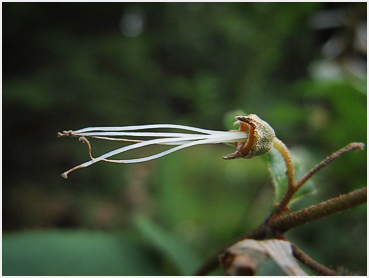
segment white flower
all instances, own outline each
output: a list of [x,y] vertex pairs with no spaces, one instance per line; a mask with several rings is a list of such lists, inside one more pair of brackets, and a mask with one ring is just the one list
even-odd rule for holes
[[[248,132],[245,132],[245,128],[239,131],[219,131],[209,130],[193,127],[171,124],[155,124],[151,125],[146,125],[119,127],[93,127],[85,128],[75,131],[65,131],[62,133],[58,133],[58,137],[70,136],[77,137],[88,145],[91,160],[73,168],[63,173],[62,177],[67,178],[69,173],[75,170],[89,166],[100,161],[105,161],[119,163],[137,163],[155,159],[184,148],[202,144],[233,143],[240,146],[245,144],[248,139]],[[130,150],[154,144],[165,145],[174,145],[175,147],[164,151],[157,154],[141,158],[118,160],[108,159],[113,156]],[[91,150],[91,145],[87,139],[88,137],[109,140],[130,142],[134,142],[135,144],[128,145],[109,152],[96,158],[92,157]],[[173,129],[186,130],[193,133],[179,133],[157,132],[136,132],[139,130],[160,129]],[[118,136],[131,137],[138,139],[123,139]],[[154,138],[156,139],[143,140],[141,138]],[[241,124],[238,120],[235,124]]]

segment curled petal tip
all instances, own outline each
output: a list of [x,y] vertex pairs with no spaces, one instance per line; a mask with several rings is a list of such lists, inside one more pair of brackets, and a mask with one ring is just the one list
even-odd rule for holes
[[359,148],[360,150],[364,150],[365,148],[365,144],[363,143],[359,143]]
[[244,156],[238,151],[235,152],[230,154],[229,154],[225,156],[223,156],[223,159],[228,160],[238,158],[240,158]]
[[67,173],[62,173],[61,176],[62,177],[65,179],[68,179],[68,177]]
[[57,133],[58,137],[65,137],[74,136],[74,132],[71,130],[67,131],[59,132]]
[[[242,121],[238,120],[234,122],[234,126],[242,123]],[[236,118],[237,120],[237,117]]]
[[351,143],[348,145],[346,146],[355,151],[360,150],[364,150],[365,146],[365,144],[363,143],[359,143],[353,142],[355,143]]

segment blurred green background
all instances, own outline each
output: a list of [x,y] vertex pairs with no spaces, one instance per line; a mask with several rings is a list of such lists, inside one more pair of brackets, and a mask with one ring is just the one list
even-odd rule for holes
[[[246,160],[223,161],[222,156],[234,151],[232,147],[224,145],[196,146],[147,163],[128,165],[100,163],[72,173],[67,181],[61,178],[61,173],[89,159],[86,146],[71,138],[57,139],[58,131],[94,126],[119,126],[160,123],[182,124],[216,130],[228,130],[233,117],[241,113],[255,113],[274,128],[278,137],[310,168],[330,154],[351,142],[367,142],[366,3],[2,3],[3,25],[3,275],[189,275],[211,254],[231,240],[261,223],[270,211],[273,199],[273,188],[265,156]],[[367,258],[366,246],[366,204],[298,228],[285,234],[312,258],[334,268],[342,266],[365,275]],[[346,153],[314,177],[317,192],[292,206],[293,211],[362,187],[366,186],[366,151]],[[95,156],[120,145],[107,142],[93,142]],[[144,149],[137,155],[146,155]]]

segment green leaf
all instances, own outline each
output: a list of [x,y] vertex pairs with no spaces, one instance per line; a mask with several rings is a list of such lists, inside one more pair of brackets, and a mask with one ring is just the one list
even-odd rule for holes
[[154,260],[148,256],[146,251],[131,233],[123,238],[121,235],[100,232],[78,231],[55,231],[40,231],[22,232],[11,234],[3,234],[2,248],[2,264],[4,276],[87,276],[139,275],[141,276],[152,275],[160,275],[162,274],[154,264]]
[[[284,160],[280,153],[274,148],[267,154],[267,158],[275,189],[275,202],[277,203],[282,198],[285,193],[287,189],[288,183],[286,172],[286,168]],[[298,190],[290,202],[292,203],[303,196],[314,193],[315,191],[315,186],[312,180],[310,179]],[[307,172],[302,162],[290,151],[291,156],[295,170],[295,182],[299,179]]]
[[182,241],[169,232],[158,226],[145,217],[139,216],[135,218],[135,222],[136,226],[141,234],[155,247],[165,256],[169,259],[173,261],[177,268],[180,272],[180,275],[188,276],[193,274],[200,265],[202,261],[194,251],[194,250],[190,248],[186,242]]

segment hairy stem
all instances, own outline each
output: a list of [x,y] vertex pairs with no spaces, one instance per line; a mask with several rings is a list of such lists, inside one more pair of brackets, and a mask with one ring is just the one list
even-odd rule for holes
[[311,269],[315,271],[320,275],[329,276],[337,276],[337,273],[327,267],[320,264],[312,259],[295,245],[292,242],[291,245],[294,257]]
[[283,212],[288,210],[288,204],[297,190],[296,189],[294,181],[294,168],[293,164],[292,159],[288,150],[284,143],[277,138],[274,138],[273,144],[274,143],[273,147],[281,154],[285,162],[287,170],[286,173],[288,180],[288,185],[286,193],[284,195],[280,201],[275,207],[275,209],[273,213],[272,212],[272,216],[278,216],[282,214]]
[[[218,257],[221,254],[230,246],[243,239],[249,238],[252,239],[283,238],[283,233],[293,228],[332,214],[345,210],[366,202],[367,188],[362,188],[318,204],[277,218],[270,219],[269,222],[265,222],[235,240],[231,242],[225,247],[221,249],[207,260],[198,270],[194,275],[199,276],[207,274],[219,266]],[[311,264],[314,271],[318,263],[314,264],[311,258],[306,265]]]
[[360,149],[361,150],[363,150],[365,144],[361,143],[355,143],[355,142],[349,144],[343,148],[334,153],[321,162],[312,169],[307,173],[297,182],[295,186],[297,191],[309,178],[310,178],[316,173],[331,162],[336,159],[342,154],[348,151],[352,150],[356,151]]
[[340,195],[340,196],[309,207],[277,218],[272,219],[269,224],[283,233],[291,229],[296,227],[327,216],[336,213],[353,207],[363,203],[367,203],[367,187],[355,190],[347,194]]
[[288,188],[293,187],[294,187],[294,177],[295,173],[294,172],[294,168],[292,160],[289,152],[287,148],[283,142],[277,138],[274,138],[273,142],[273,146],[282,156],[285,162],[287,170],[288,184]]
[[273,217],[281,215],[284,211],[288,210],[287,208],[288,204],[291,200],[299,188],[310,178],[320,170],[331,162],[336,159],[342,154],[348,151],[352,150],[357,151],[355,150],[363,149],[364,145],[363,143],[351,143],[346,146],[328,157],[317,165],[307,173],[298,181],[295,184],[292,177],[292,187],[290,181],[291,178],[289,172],[289,167],[293,169],[292,160],[291,160],[287,149],[281,141],[276,138],[275,141],[274,146],[282,155],[285,161],[287,168],[288,183],[288,187],[286,192],[280,201],[276,206],[275,210],[272,215]]
[[[252,230],[233,241],[209,258],[198,270],[195,274],[197,276],[206,275],[219,266],[218,256],[223,253],[230,246],[241,240],[246,238],[263,240],[269,238],[284,238],[284,233],[289,230],[296,227],[327,216],[353,207],[367,202],[367,188],[359,189],[310,207],[282,216],[282,212],[286,210],[288,204],[298,189],[310,178],[321,169],[337,158],[343,153],[351,150],[355,150],[363,149],[364,144],[360,143],[350,143],[345,147],[331,155],[312,169],[306,174],[296,183],[294,183],[294,170],[291,157],[287,148],[277,137],[274,141],[274,146],[281,154],[286,164],[288,180],[288,188],[286,193],[281,200],[270,217],[267,218],[265,222],[261,224]],[[314,261],[297,247],[292,244],[294,256],[312,269],[323,275],[336,275],[336,273]]]

